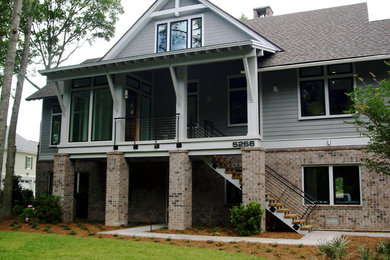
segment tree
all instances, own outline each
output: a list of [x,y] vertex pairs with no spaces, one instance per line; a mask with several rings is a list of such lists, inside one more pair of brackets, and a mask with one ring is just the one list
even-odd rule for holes
[[[363,159],[364,165],[369,169],[377,173],[382,173],[390,175],[390,81],[388,80],[377,81],[374,74],[372,74],[374,80],[377,84],[375,86],[371,84],[363,87],[355,87],[353,91],[349,94],[348,94],[352,101],[351,109],[349,112],[354,113],[354,121],[353,123],[358,131],[369,138],[369,142],[367,152],[369,154],[368,158]],[[386,64],[390,66],[390,62],[385,62]],[[364,81],[360,77],[359,80]]]
[[247,21],[248,19],[248,17],[243,13],[241,13],[241,16],[239,18],[240,21]]
[[90,44],[97,38],[101,38],[108,40],[114,36],[115,30],[115,24],[118,19],[118,15],[123,13],[123,9],[120,0],[44,0],[37,8],[37,14],[34,21],[32,31],[33,39],[32,44],[34,51],[34,55],[39,58],[38,62],[43,64],[46,69],[55,68],[67,60],[79,48],[87,42]]
[[22,0],[15,0],[13,8],[11,22],[8,28],[9,38],[7,46],[7,51],[5,59],[3,79],[1,91],[0,112],[0,174],[2,171],[2,166],[4,150],[5,139],[6,133],[6,126],[8,117],[8,113],[10,94],[14,69],[15,65],[15,59],[16,55],[19,26],[20,21],[22,4]]
[[0,214],[1,216],[5,217],[11,216],[12,212],[12,182],[14,174],[15,161],[16,147],[16,133],[17,123],[25,78],[29,59],[30,47],[31,31],[33,16],[32,9],[33,2],[35,2],[34,7],[36,6],[37,0],[26,0],[26,7],[24,11],[25,12],[26,20],[24,26],[24,43],[17,83],[13,107],[11,117],[11,121],[8,133],[8,147],[7,152],[6,171],[5,184],[4,188],[2,206]]

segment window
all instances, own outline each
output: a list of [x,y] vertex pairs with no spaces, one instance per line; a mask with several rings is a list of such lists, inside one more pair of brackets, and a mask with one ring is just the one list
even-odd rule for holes
[[318,200],[320,204],[331,205],[360,205],[361,201],[360,172],[359,166],[322,166],[318,167],[304,167],[303,171],[304,177],[304,192]]
[[[71,103],[69,137],[69,142],[78,142],[99,141],[107,141],[112,139],[113,103],[111,93],[108,87],[108,81],[106,76],[98,76],[93,78],[77,79],[72,80]],[[113,81],[116,79],[112,76]]]
[[62,116],[61,109],[59,105],[53,105],[52,110],[51,130],[51,142],[50,140],[51,145],[58,145],[60,142],[61,128],[61,124]]
[[350,98],[345,94],[352,92],[354,83],[353,78],[352,64],[348,63],[349,64],[342,64],[304,68],[299,69],[299,76],[300,114],[302,118],[313,118],[344,115],[349,108],[351,103]]
[[229,125],[245,125],[247,122],[247,87],[246,78],[242,76],[235,76],[229,78],[229,98],[228,102],[229,106]]
[[25,159],[25,169],[29,169],[31,170],[33,166],[33,157],[31,156],[26,156]]
[[202,37],[203,32],[202,30],[203,26],[202,22],[202,18],[198,17],[194,18],[190,18],[185,20],[165,22],[166,23],[157,24],[156,41],[156,52],[159,53],[163,52],[179,50],[189,48],[189,47],[194,48],[202,46],[203,36]]
[[92,130],[92,141],[100,141],[111,140],[112,134],[112,123],[113,105],[113,101],[110,92],[111,91],[107,88],[100,89],[94,90],[93,105]]

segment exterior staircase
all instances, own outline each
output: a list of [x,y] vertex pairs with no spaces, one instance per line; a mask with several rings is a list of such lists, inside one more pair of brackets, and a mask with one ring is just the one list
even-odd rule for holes
[[[295,185],[271,168],[266,166],[265,176],[266,182],[266,204],[265,206],[266,210],[272,214],[296,232],[302,234],[306,234],[312,231],[314,226],[307,224],[307,219],[316,206],[317,204],[316,200],[309,195],[305,193]],[[202,160],[211,168],[239,189],[242,190],[242,169],[241,160],[237,160],[237,156],[231,155],[229,156],[211,156],[203,157]]]

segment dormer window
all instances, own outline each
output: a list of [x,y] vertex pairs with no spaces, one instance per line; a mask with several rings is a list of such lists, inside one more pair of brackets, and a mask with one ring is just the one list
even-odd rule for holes
[[179,20],[166,22],[157,24],[157,41],[156,52],[158,53],[178,50],[190,48],[194,48],[201,47],[203,38],[202,35],[202,18],[198,17],[194,18],[190,18],[183,20]]

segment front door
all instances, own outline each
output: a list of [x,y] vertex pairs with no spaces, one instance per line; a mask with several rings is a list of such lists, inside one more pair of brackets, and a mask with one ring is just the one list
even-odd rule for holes
[[128,141],[137,141],[138,139],[138,93],[129,89],[128,90],[128,97],[126,101],[126,125],[125,140]]

